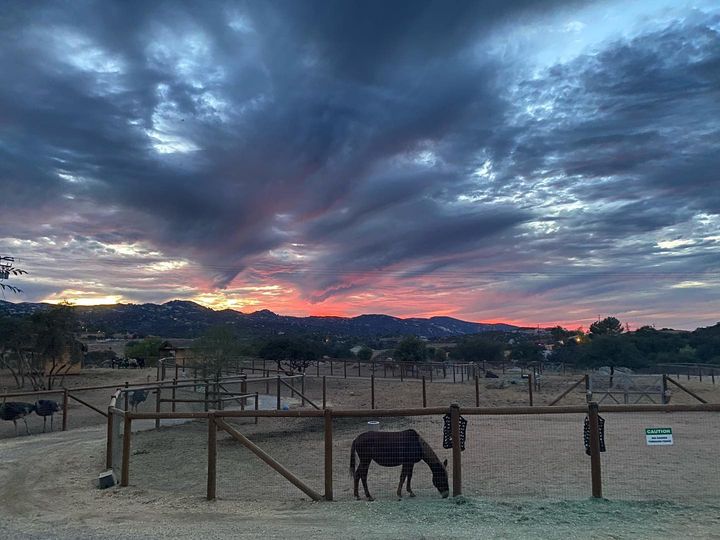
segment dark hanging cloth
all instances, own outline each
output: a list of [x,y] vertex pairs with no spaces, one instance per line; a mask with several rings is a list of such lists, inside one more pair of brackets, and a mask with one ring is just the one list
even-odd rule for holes
[[[443,435],[443,448],[447,449],[451,449],[453,445],[452,435],[451,418],[450,414],[446,414],[443,419],[444,420]],[[467,424],[467,420],[460,416],[459,421],[459,430],[461,451],[465,451],[465,445]]]

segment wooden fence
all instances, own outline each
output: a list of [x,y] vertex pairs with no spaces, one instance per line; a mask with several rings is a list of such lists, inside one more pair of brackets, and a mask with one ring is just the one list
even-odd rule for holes
[[[362,409],[334,410],[313,410],[309,409],[233,411],[135,413],[114,408],[114,401],[110,405],[108,419],[116,415],[123,418],[124,430],[120,485],[128,487],[130,478],[131,430],[133,420],[156,419],[182,419],[195,420],[204,419],[207,423],[208,443],[206,496],[208,500],[216,499],[217,473],[217,429],[224,430],[313,500],[333,501],[333,420],[344,418],[369,417],[369,411]],[[600,405],[591,401],[587,406],[500,407],[486,408],[461,408],[456,403],[446,407],[394,409],[375,409],[371,414],[373,418],[392,417],[449,415],[451,424],[452,452],[451,478],[452,496],[462,495],[462,458],[460,440],[460,416],[505,415],[573,414],[586,413],[589,421],[589,439],[591,491],[590,495],[595,498],[602,498],[601,442],[598,412],[609,413],[670,412],[720,412],[720,404],[680,405]],[[230,425],[227,419],[254,418],[323,418],[324,457],[324,493],[320,494]],[[108,431],[108,450],[112,445],[110,438],[112,431],[110,426]],[[108,461],[112,460],[112,452],[108,451]]]

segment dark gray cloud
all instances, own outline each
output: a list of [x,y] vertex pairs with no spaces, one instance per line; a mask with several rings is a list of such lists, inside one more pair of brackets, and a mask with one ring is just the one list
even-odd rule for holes
[[[523,291],[552,306],[575,297],[601,305],[612,291],[638,286],[627,269],[650,269],[659,281],[647,304],[684,279],[686,289],[715,280],[719,224],[720,15],[715,10],[682,8],[672,20],[635,25],[631,37],[601,39],[571,60],[534,66],[522,54],[496,53],[516,26],[574,21],[584,16],[581,2],[323,2],[78,2],[66,4],[11,5],[2,16],[0,70],[11,75],[0,88],[0,241],[40,265],[43,253],[88,264],[74,288],[88,288],[93,275],[104,274],[92,290],[113,289],[132,299],[160,299],[220,287],[278,279],[296,289],[298,297],[314,302],[373,289],[378,271],[412,285],[420,296],[430,282],[448,292],[474,283],[485,292],[465,302],[461,312],[482,314],[481,302],[494,305],[490,295]],[[182,260],[188,265],[158,277],[146,276],[127,259],[136,256],[148,264]],[[43,295],[60,276],[45,270],[34,294]],[[661,245],[682,247],[671,255]]]

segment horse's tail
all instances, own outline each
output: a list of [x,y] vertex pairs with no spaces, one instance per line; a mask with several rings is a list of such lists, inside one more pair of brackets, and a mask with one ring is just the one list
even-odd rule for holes
[[355,473],[355,459],[356,449],[357,439],[355,439],[352,444],[351,446],[351,450],[350,463],[349,472],[351,477],[354,477]]

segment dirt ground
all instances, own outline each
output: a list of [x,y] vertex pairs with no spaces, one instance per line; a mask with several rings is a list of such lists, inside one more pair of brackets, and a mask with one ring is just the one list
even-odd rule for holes
[[[602,462],[605,501],[590,500],[589,461],[582,444],[582,415],[469,416],[466,449],[463,453],[463,498],[442,500],[432,486],[429,471],[422,462],[416,466],[412,484],[417,498],[398,501],[395,493],[400,469],[371,466],[368,483],[377,502],[354,501],[348,469],[350,443],[372,417],[334,420],[333,469],[335,503],[314,503],[223,432],[218,435],[218,501],[205,502],[207,426],[202,420],[133,434],[129,488],[97,490],[93,483],[104,466],[105,418],[75,403],[69,412],[70,431],[34,434],[43,427],[40,417],[29,420],[34,435],[15,437],[11,422],[0,424],[0,538],[196,538],[201,534],[211,538],[310,538],[343,536],[349,538],[668,538],[687,537],[720,538],[720,465],[715,458],[720,417],[706,413],[638,414],[606,414],[606,450]],[[321,493],[323,489],[323,429],[321,419],[261,419],[257,425],[245,420],[233,422],[239,430]],[[328,379],[328,405],[337,408],[370,407],[370,386],[368,380]],[[423,386],[417,381],[389,381],[376,380],[376,407],[420,406]],[[415,428],[444,460],[452,451],[443,449],[441,417],[380,418],[381,430]],[[436,381],[427,385],[428,405],[475,405],[475,385]],[[144,382],[155,370],[89,370],[76,379],[74,386],[130,381]],[[504,389],[487,388],[484,379],[481,385],[481,406],[527,404],[527,383],[510,384]],[[579,377],[545,376],[534,403],[548,403]],[[672,427],[676,444],[668,447],[647,447],[644,437],[645,427]],[[708,381],[681,381],[710,401],[719,402],[718,389]],[[321,381],[308,377],[305,394],[321,403]],[[572,392],[562,403],[584,403],[584,393]],[[105,407],[112,391],[100,391],[92,399]],[[154,410],[154,401],[142,405],[140,410]],[[263,382],[248,391],[266,391]],[[683,402],[676,391],[672,402]]]

